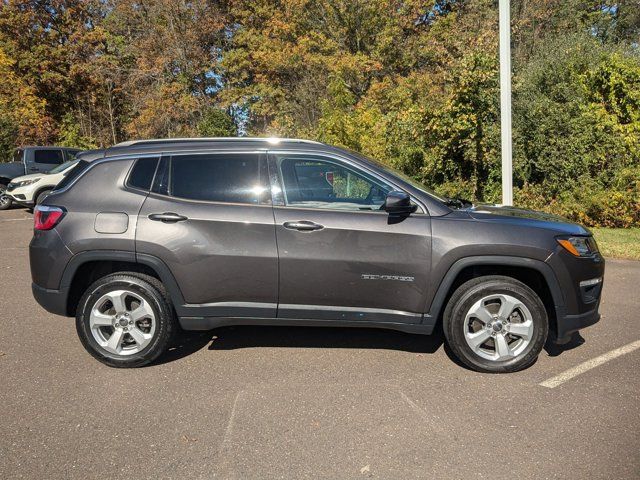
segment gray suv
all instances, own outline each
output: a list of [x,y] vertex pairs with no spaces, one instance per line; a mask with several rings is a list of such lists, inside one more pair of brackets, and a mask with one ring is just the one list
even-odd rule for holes
[[116,367],[135,367],[150,363],[165,351],[176,329],[203,330],[226,325],[285,325],[377,327],[430,335],[440,322],[450,348],[467,367],[486,372],[512,372],[533,364],[548,338],[563,344],[575,331],[599,321],[598,309],[605,265],[591,233],[581,226],[541,213],[499,206],[473,206],[465,202],[441,197],[400,173],[353,152],[306,140],[238,139],[178,139],[128,142],[109,148],[93,161],[82,161],[36,209],[34,237],[29,245],[34,297],[48,312],[76,318],[77,333],[88,352],[103,363]]

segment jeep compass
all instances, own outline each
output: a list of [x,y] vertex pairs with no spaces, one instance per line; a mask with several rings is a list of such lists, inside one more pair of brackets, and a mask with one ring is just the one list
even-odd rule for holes
[[508,207],[478,205],[442,197],[400,173],[356,153],[312,141],[281,139],[224,138],[151,140],[122,143],[100,152],[92,161],[82,160],[35,209],[35,230],[29,249],[35,299],[49,312],[75,318],[78,335],[86,350],[100,361],[115,368],[148,365],[165,351],[179,325],[186,330],[204,330],[226,325],[285,325],[376,327],[429,335],[439,323],[452,352],[468,367],[483,372],[512,372],[533,364],[547,340],[565,343],[575,331],[599,321],[598,311],[605,263],[590,232],[581,226],[547,214]]

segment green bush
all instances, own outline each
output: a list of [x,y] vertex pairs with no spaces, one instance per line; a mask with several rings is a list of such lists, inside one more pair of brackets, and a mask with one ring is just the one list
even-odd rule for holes
[[514,199],[517,205],[560,215],[589,226],[598,227],[612,227],[625,228],[640,225],[640,165],[619,170],[609,185],[605,186],[595,179],[585,176],[581,177],[572,188],[561,190],[559,194],[554,195],[549,193],[551,189],[557,187],[541,184],[537,185],[527,184],[515,190]]

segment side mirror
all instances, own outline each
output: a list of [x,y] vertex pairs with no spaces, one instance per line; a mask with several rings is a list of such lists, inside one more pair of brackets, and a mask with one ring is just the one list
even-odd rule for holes
[[407,193],[400,191],[392,191],[387,194],[383,207],[383,209],[391,215],[409,215],[417,210],[417,205],[412,204],[410,197]]

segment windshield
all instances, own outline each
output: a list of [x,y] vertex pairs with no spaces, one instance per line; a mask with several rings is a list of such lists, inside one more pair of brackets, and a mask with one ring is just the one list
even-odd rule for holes
[[440,201],[446,204],[450,200],[445,197],[438,194],[428,187],[402,172],[387,165],[377,160],[364,156],[358,152],[350,151],[351,154],[361,159],[375,164],[376,166],[390,174],[398,177],[415,188]]
[[70,160],[60,165],[53,169],[48,172],[50,174],[56,174],[64,171],[65,170],[78,163],[79,160]]

